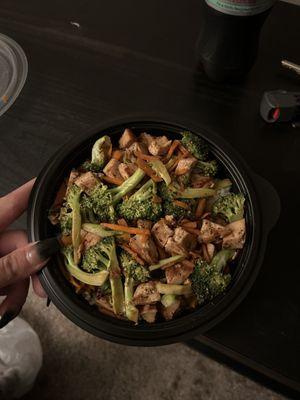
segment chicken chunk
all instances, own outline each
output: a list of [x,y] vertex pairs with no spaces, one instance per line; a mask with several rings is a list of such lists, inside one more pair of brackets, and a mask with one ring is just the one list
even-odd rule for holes
[[181,284],[185,282],[185,281],[193,271],[194,267],[193,263],[187,263],[185,264],[179,263],[167,268],[166,267],[165,272],[168,285],[169,284]]
[[118,167],[120,175],[125,180],[127,179],[136,171],[137,167],[134,163],[130,163],[126,164],[124,163],[120,163]]
[[134,293],[133,299],[133,303],[136,305],[144,305],[153,303],[160,300],[160,295],[157,289],[156,282],[152,281],[148,281],[150,282],[143,283],[137,286],[137,287]]
[[134,142],[127,150],[133,154],[136,155],[138,153],[148,154],[148,150],[146,145],[144,143],[140,142]]
[[181,303],[179,299],[176,299],[171,305],[167,307],[162,306],[160,310],[161,313],[164,318],[164,319],[168,321],[173,319],[176,313],[179,311]]
[[245,241],[246,232],[245,223],[245,219],[242,219],[231,223],[226,226],[227,229],[229,229],[230,233],[223,238],[223,242],[222,244],[223,248],[239,249],[243,248]]
[[120,139],[119,140],[119,146],[121,149],[125,149],[129,147],[130,145],[136,141],[136,138],[134,134],[130,129],[126,128],[123,133]]
[[173,142],[166,137],[167,136],[158,136],[160,137],[156,137],[153,139],[148,147],[149,153],[155,156],[159,155],[163,155],[167,153],[172,143]]
[[166,224],[171,228],[175,228],[177,223],[177,222],[174,216],[172,215],[166,215],[165,218]]
[[215,250],[215,245],[212,243],[208,243],[206,246],[207,254],[209,258],[209,261],[211,261],[214,256]]
[[170,237],[167,241],[165,247],[166,252],[172,255],[187,255],[188,253],[182,246],[175,242],[174,238],[172,237]]
[[91,172],[87,172],[78,176],[74,181],[74,183],[78,186],[84,191],[88,193],[89,192],[96,186],[99,184],[99,181],[97,177]]
[[147,229],[151,230],[152,226],[152,222],[148,220],[144,220],[141,219],[137,220],[137,227],[140,229]]
[[69,187],[74,183],[76,179],[79,175],[79,172],[75,170],[72,170],[70,173],[67,185],[67,187]]
[[174,234],[173,238],[176,243],[182,247],[187,251],[194,250],[197,245],[197,240],[196,236],[188,232],[184,229],[181,227],[177,227],[174,232]]
[[190,157],[186,158],[179,160],[178,164],[175,170],[175,174],[178,175],[183,175],[191,171],[194,166],[196,165],[197,161],[197,159],[193,157]]
[[156,318],[157,310],[157,308],[155,304],[145,304],[147,305],[143,305],[140,309],[140,314],[143,319],[147,322],[150,323],[154,323]]
[[152,229],[152,233],[155,238],[159,244],[163,247],[166,245],[167,241],[173,234],[174,233],[172,229],[167,224],[165,219],[161,219],[156,223],[155,223]]
[[147,147],[148,149],[148,147],[154,139],[154,137],[152,135],[148,134],[145,132],[143,133],[141,133],[139,137],[140,142],[144,143]]
[[84,251],[98,243],[101,239],[99,236],[89,232],[81,231],[83,232],[82,236],[82,240],[83,246]]
[[231,231],[225,226],[220,225],[212,222],[206,219],[203,219],[202,227],[201,228],[199,238],[200,242],[207,243],[220,240],[222,238]]
[[129,244],[132,249],[133,250],[146,262],[150,264],[153,264],[158,262],[158,254],[157,249],[153,240],[151,237],[146,238],[142,235],[135,235],[135,236],[131,238]]
[[111,178],[115,178],[122,179],[122,177],[119,171],[119,166],[121,163],[117,160],[113,158],[106,164],[106,165],[103,170],[104,174]]

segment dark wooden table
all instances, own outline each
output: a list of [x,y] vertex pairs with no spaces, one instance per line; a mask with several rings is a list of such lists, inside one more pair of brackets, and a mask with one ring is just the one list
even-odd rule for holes
[[1,177],[0,188],[2,194],[36,175],[55,150],[72,136],[85,131],[105,120],[136,114],[152,113],[160,117],[166,114],[197,122],[222,135],[237,148],[254,170],[272,183],[281,197],[282,213],[278,224],[270,236],[264,264],[258,279],[248,297],[232,315],[205,335],[197,337],[189,344],[245,373],[295,397],[299,396],[300,386],[299,349],[300,269],[297,253],[300,241],[298,225],[299,215],[300,131],[288,125],[268,126],[259,118],[259,105],[262,94],[265,90],[282,88],[299,91],[300,81],[280,70],[280,59],[285,58],[300,63],[299,42],[300,8],[282,3],[276,5],[263,30],[259,60],[246,81],[239,85],[210,83],[202,72],[195,69],[195,44],[201,22],[200,0],[183,1],[159,0],[144,2],[136,0],[119,1],[55,0],[44,2],[36,0],[2,0],[0,12],[0,32],[9,35],[22,45],[30,62],[28,80],[17,102],[0,120]]

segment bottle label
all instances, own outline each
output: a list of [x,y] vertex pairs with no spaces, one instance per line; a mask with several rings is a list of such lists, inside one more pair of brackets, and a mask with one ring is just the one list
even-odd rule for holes
[[249,16],[258,14],[263,12],[270,8],[275,2],[275,0],[205,0],[207,4],[218,11],[228,14],[240,16]]

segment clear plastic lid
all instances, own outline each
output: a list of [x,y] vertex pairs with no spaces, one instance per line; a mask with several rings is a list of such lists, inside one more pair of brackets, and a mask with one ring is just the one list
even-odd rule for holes
[[14,40],[0,33],[0,116],[5,113],[10,106],[11,106],[18,96],[25,83],[28,71],[28,66],[27,59],[23,50]]

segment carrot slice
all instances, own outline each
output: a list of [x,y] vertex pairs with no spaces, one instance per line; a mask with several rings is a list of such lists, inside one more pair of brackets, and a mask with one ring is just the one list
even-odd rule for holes
[[114,150],[112,154],[112,158],[113,158],[119,161],[120,160],[122,159],[123,155],[123,151],[116,149],[118,150]]
[[127,245],[123,244],[118,246],[120,247],[124,250],[128,252],[136,261],[142,265],[146,264],[145,263],[143,259],[139,257],[140,256]]
[[105,176],[103,176],[102,179],[107,182],[113,184],[120,186],[124,181],[122,179],[116,178]]
[[176,205],[179,207],[186,209],[189,209],[189,205],[184,202],[183,202],[179,200],[175,200],[174,203]]
[[166,160],[168,161],[171,157],[176,149],[179,145],[180,144],[179,140],[174,140],[172,143],[166,156]]
[[60,240],[63,246],[67,246],[72,244],[72,239],[71,235],[62,235],[60,238]]
[[203,214],[206,206],[206,199],[204,198],[200,198],[199,200],[195,214],[196,218],[200,218]]
[[197,222],[195,221],[191,221],[185,220],[188,222],[182,222],[181,225],[183,228],[197,228]]
[[179,145],[179,149],[185,157],[188,156],[190,156],[190,154],[188,150],[180,143]]
[[138,167],[144,171],[154,182],[161,182],[162,180],[163,179],[158,176],[156,174],[153,170],[145,161],[140,158],[137,158],[137,163]]
[[101,227],[102,226],[109,229],[118,231],[132,234],[137,235],[150,235],[150,230],[148,229],[140,229],[140,228],[124,226],[116,224],[106,223],[101,223]]

